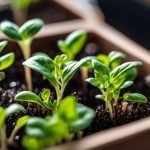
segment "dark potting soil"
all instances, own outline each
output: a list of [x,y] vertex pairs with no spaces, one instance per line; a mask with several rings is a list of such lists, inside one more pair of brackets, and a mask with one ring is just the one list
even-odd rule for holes
[[[104,102],[99,100],[95,99],[95,95],[99,93],[98,89],[92,86],[85,82],[82,82],[81,78],[80,71],[78,71],[67,87],[64,96],[71,95],[71,94],[77,97],[78,101],[92,108],[96,111],[96,116],[93,122],[88,128],[84,130],[83,135],[84,136],[113,127],[118,126],[140,119],[145,117],[150,116],[150,101],[146,104],[136,103],[130,103],[127,107],[127,111],[125,112],[122,111],[122,107],[123,103],[121,102],[116,106],[114,106],[115,110],[115,117],[111,120],[108,110],[106,110],[104,106]],[[26,89],[24,78],[23,66],[20,64],[23,60],[21,55],[16,55],[17,58],[13,66],[12,66],[6,70],[6,77],[0,84],[0,106],[7,107],[13,103],[19,103],[14,101],[14,96],[19,92]],[[51,114],[51,112],[47,110],[42,110],[41,107],[35,104],[31,104],[29,108],[25,112],[21,113],[17,113],[9,117],[6,121],[7,136],[9,137],[14,127],[16,122],[19,117],[24,115],[37,116],[44,117]],[[143,94],[150,100],[150,75],[143,78],[139,77],[135,80],[135,84],[132,87],[128,88],[127,92],[139,92]],[[42,76],[37,73],[38,72],[32,72],[33,79],[34,93],[38,93],[44,88],[50,88],[52,91],[52,98],[56,97],[55,96],[53,89],[47,81],[42,80]],[[90,43],[85,46],[84,51],[77,57],[80,58],[89,55],[93,55],[98,53],[98,46],[94,43]],[[21,140],[24,133],[24,129],[21,129],[15,138],[16,146],[10,147],[11,150],[19,150],[23,149],[21,146]],[[51,51],[50,51],[52,58],[57,53],[61,53],[58,50],[55,54]],[[20,103],[27,109],[27,103]],[[89,74],[91,75],[92,73],[90,70]]]
[[[33,4],[29,9],[28,14],[29,14],[27,20],[35,18],[41,18],[45,23],[45,24],[49,23],[53,23],[65,21],[72,20],[79,18],[79,17],[72,13],[66,9],[60,6],[56,3],[53,1],[45,0],[41,0],[41,2]],[[1,9],[0,12],[1,13],[0,18],[0,22],[4,21],[5,20],[9,20],[15,22],[13,18],[13,16],[12,12],[10,8],[5,8],[7,9]]]

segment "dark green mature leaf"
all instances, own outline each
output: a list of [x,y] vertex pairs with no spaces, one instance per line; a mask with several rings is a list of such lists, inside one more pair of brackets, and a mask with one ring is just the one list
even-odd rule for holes
[[42,107],[46,107],[43,105],[43,102],[39,96],[32,92],[28,91],[23,91],[19,93],[15,96],[15,100],[20,101],[30,102],[38,104],[42,106]]
[[7,41],[3,41],[1,42],[0,43],[0,54],[2,51],[8,43]]
[[69,35],[65,40],[66,41],[60,40],[58,41],[58,45],[62,52],[66,54],[67,54],[67,55],[69,59],[69,60],[73,60],[76,55],[81,51],[84,45],[87,38],[87,32],[84,30],[78,30],[74,32]]
[[52,73],[54,69],[55,65],[52,59],[48,57],[44,56],[34,56],[30,58],[23,63],[23,65],[25,65],[40,73],[45,77],[46,77],[46,79],[50,81],[50,82],[54,87],[56,84],[56,80]]
[[67,97],[62,100],[58,109],[58,113],[61,119],[65,120],[64,121],[69,123],[70,122],[74,121],[77,117],[76,102],[76,98],[73,96],[69,96]]
[[77,106],[78,118],[73,122],[72,122],[70,126],[74,132],[80,131],[88,127],[91,123],[95,116],[95,112],[90,108],[82,104],[79,104],[78,102]]
[[137,93],[126,93],[123,95],[124,101],[136,102],[147,103],[148,101],[148,100],[144,95]]
[[124,63],[121,65],[120,65],[111,71],[110,76],[112,81],[113,80],[117,79],[121,76],[124,75],[130,70],[137,67],[142,65],[142,63],[138,61],[134,61],[132,62],[128,62]]
[[42,27],[43,27],[44,23],[41,19],[33,19],[28,21],[20,27],[19,31],[21,35],[23,38],[24,39],[32,38],[33,36],[39,32]]
[[15,24],[9,21],[5,21],[1,23],[1,27],[0,27],[2,32],[11,39],[13,40],[20,41],[22,40],[22,36],[20,34],[18,30],[19,30],[19,27]]
[[8,116],[18,112],[22,112],[26,110],[25,109],[22,105],[17,104],[13,104],[9,106],[6,110],[6,117],[8,117]]
[[3,56],[0,57],[0,71],[5,69],[12,65],[15,59],[15,54],[14,53],[11,53],[7,54]]

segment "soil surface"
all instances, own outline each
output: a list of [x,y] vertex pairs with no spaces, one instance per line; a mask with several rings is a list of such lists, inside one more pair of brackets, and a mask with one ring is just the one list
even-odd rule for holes
[[[93,108],[96,112],[96,117],[91,125],[87,129],[83,131],[83,137],[93,133],[110,128],[121,125],[146,117],[150,115],[150,101],[146,104],[129,103],[127,107],[127,111],[123,113],[122,109],[123,103],[121,102],[116,106],[114,106],[115,110],[115,115],[114,119],[110,119],[109,111],[105,109],[103,101],[97,100],[95,99],[95,95],[99,93],[98,89],[88,84],[89,83],[82,82],[81,77],[80,71],[78,71],[67,87],[64,96],[73,94],[77,97],[78,101],[88,106]],[[16,60],[13,66],[12,66],[6,70],[6,77],[0,84],[0,106],[7,107],[12,103],[16,103],[14,100],[14,96],[19,92],[26,89],[26,85],[24,79],[24,70],[21,64],[23,62],[22,55],[18,54],[16,57]],[[41,107],[31,103],[30,108],[29,108],[23,113],[18,113],[9,117],[6,121],[7,131],[8,138],[13,129],[15,125],[16,120],[21,116],[26,114],[32,116],[39,116],[43,117],[52,113],[47,110],[42,111]],[[150,100],[150,75],[142,78],[137,76],[135,83],[132,87],[128,88],[128,92],[132,91],[133,92],[139,92],[143,94]],[[52,91],[52,96],[55,97],[53,89],[47,81],[42,80],[42,76],[38,73],[33,71],[32,73],[33,79],[34,93],[38,93],[44,88],[50,88]],[[98,53],[98,45],[94,43],[90,43],[85,46],[84,51],[77,57],[80,58],[89,55],[94,55]],[[17,142],[17,147],[10,147],[10,150],[22,150],[21,143],[21,139],[24,132],[22,128],[15,138],[16,144]],[[54,54],[52,51],[48,52],[53,58],[56,53],[60,53],[57,49]],[[27,107],[27,103],[22,103],[26,109]],[[91,76],[93,72],[89,71],[89,75]],[[50,48],[55,48],[54,46]]]
[[[67,10],[68,9],[63,8],[59,5],[52,1],[51,2],[48,0],[40,0],[42,1],[38,3],[34,3],[29,9],[28,14],[29,14],[27,20],[30,19],[36,18],[40,18],[46,23],[44,24],[60,22],[64,21],[73,20],[79,18],[79,17]],[[9,20],[15,22],[13,18],[13,15],[11,10],[9,7],[5,9],[4,8],[0,10],[1,15],[0,16],[0,22],[4,21],[5,20]]]

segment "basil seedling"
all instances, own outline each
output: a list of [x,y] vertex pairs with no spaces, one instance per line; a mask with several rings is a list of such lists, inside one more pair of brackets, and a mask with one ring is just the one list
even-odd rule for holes
[[[5,77],[5,73],[3,72],[2,71],[12,65],[14,61],[15,57],[14,53],[10,53],[6,54],[2,56],[0,56],[0,81],[4,79]],[[0,51],[1,53],[7,44],[7,41],[2,41],[4,42],[0,42]]]
[[[125,60],[126,56],[124,53],[116,51],[111,51],[108,55],[102,54],[97,55],[97,60],[98,60],[103,63],[112,70],[113,69],[118,66],[120,65],[124,58]],[[128,75],[127,76],[128,80],[134,80],[136,78],[137,74],[137,68],[134,68],[128,71]]]
[[114,117],[112,105],[112,101],[114,100],[117,106],[118,100],[122,99],[124,101],[128,101],[145,103],[148,101],[146,97],[144,95],[136,93],[126,93],[122,96],[120,96],[121,90],[126,88],[132,85],[133,83],[133,81],[129,80],[127,80],[128,72],[129,71],[142,65],[142,63],[138,61],[128,62],[122,64],[118,66],[111,70],[110,70],[108,66],[102,63],[97,60],[93,59],[92,62],[92,63],[94,70],[94,78],[88,78],[86,81],[95,86],[101,91],[101,95],[97,95],[96,97],[105,101],[105,105],[108,110],[109,110],[111,118],[113,118]]
[[[84,46],[87,39],[87,32],[84,30],[78,30],[76,31],[75,31],[68,35],[66,39],[64,40],[59,40],[58,43],[59,48],[63,53],[67,55],[68,59],[68,61],[73,60],[74,60],[78,53],[79,54],[83,48],[83,46]],[[84,83],[84,81],[88,76],[88,68],[90,67],[85,66],[87,67],[80,67],[82,79],[84,87],[85,90],[86,87]]]
[[8,144],[10,141],[12,145],[13,143],[13,141],[14,137],[19,129],[24,125],[25,125],[25,123],[24,119],[20,118],[17,122],[16,126],[12,133],[12,135],[11,135],[9,140],[7,139],[6,134],[6,127],[5,122],[6,118],[15,113],[20,112],[25,110],[24,107],[18,104],[13,104],[11,105],[7,108],[0,107],[0,135],[1,149],[3,150],[7,150]]
[[39,0],[10,0],[11,7],[13,14],[15,20],[17,24],[21,25],[22,24],[27,20],[28,13],[28,9],[31,4],[38,1]]
[[[79,61],[72,61],[66,62],[67,58],[66,55],[59,55],[55,57],[54,60],[46,56],[34,56],[30,58],[23,63],[23,65],[27,66],[38,72],[42,74],[44,78],[48,80],[55,89],[57,97],[56,100],[57,107],[59,104],[63,97],[64,91],[68,83],[72,78],[76,72],[79,67],[92,59],[94,57],[86,57],[82,59]],[[17,99],[17,96],[16,97]]]
[[67,55],[67,57],[68,61],[73,60],[74,60],[77,54],[82,50],[85,43],[87,39],[87,32],[84,30],[78,30],[74,32],[73,32],[67,36],[68,37],[64,40],[59,40],[58,43],[59,48],[63,53]]
[[60,105],[55,113],[50,117],[46,117],[45,119],[37,117],[31,117],[28,121],[25,128],[25,134],[26,134],[23,138],[22,144],[26,149],[35,150],[40,150],[40,149],[55,145],[59,143],[63,140],[67,141],[73,138],[73,137],[77,132],[82,130],[86,128],[90,125],[92,121],[95,116],[95,112],[90,108],[81,104],[77,103],[76,102],[76,98],[73,96],[68,96],[62,100]]
[[[20,28],[15,24],[11,22],[7,21],[2,22],[1,25],[1,30],[6,36],[15,41],[18,43],[21,49],[25,60],[29,58],[31,55],[31,45],[33,38],[40,30],[43,26],[43,21],[40,19],[32,19],[23,24]],[[31,70],[27,67],[25,67],[25,76],[27,84],[28,89],[31,90],[32,90],[32,83]]]

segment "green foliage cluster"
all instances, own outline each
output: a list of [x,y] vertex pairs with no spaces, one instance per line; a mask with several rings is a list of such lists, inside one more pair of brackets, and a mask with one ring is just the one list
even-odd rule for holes
[[[108,58],[105,56],[104,55],[105,59],[93,59],[92,61],[92,65],[94,69],[94,78],[88,78],[86,81],[90,83],[91,85],[95,86],[99,89],[101,93],[100,95],[96,95],[96,98],[101,99],[105,101],[105,105],[108,110],[109,108],[109,111],[112,119],[114,117],[112,104],[113,100],[117,106],[119,100],[134,102],[138,102],[145,103],[148,101],[146,97],[144,95],[137,93],[124,93],[122,97],[121,93],[122,89],[128,88],[130,86],[134,83],[133,80],[135,77],[135,68],[136,68],[142,65],[142,63],[138,61],[128,62],[124,63],[120,65],[120,59],[124,58],[122,54],[119,52],[112,52],[109,54],[108,59],[109,57],[108,61],[106,58]],[[106,61],[104,62],[106,63],[102,63],[102,60]],[[111,54],[116,54],[114,55],[110,55]]]
[[[25,134],[22,141],[23,146],[27,149],[32,150],[39,150],[46,147],[55,145],[63,141],[70,141],[74,136],[76,134],[88,127],[91,123],[95,116],[95,111],[88,107],[76,101],[78,100],[73,96],[68,96],[64,98],[64,92],[69,82],[74,76],[77,71],[80,67],[85,67],[84,77],[87,77],[89,67],[94,73],[94,77],[86,78],[86,81],[100,90],[100,94],[95,97],[99,99],[104,100],[106,108],[109,110],[110,116],[113,119],[115,115],[113,105],[118,105],[118,101],[146,103],[148,101],[146,97],[139,93],[126,93],[122,94],[122,90],[132,85],[137,74],[137,68],[143,64],[141,62],[137,61],[122,63],[123,59],[126,57],[123,53],[115,51],[110,52],[108,55],[101,54],[96,57],[93,56],[85,57],[77,61],[76,62],[75,58],[83,48],[87,39],[87,32],[84,30],[79,30],[72,33],[64,40],[59,40],[58,45],[60,49],[64,54],[55,56],[54,60],[47,55],[48,54],[38,53],[31,58],[31,43],[35,35],[39,32],[43,25],[43,21],[39,19],[35,19],[28,21],[19,28],[16,24],[6,21],[1,24],[1,31],[7,36],[18,43],[23,53],[25,60],[23,64],[25,67],[25,73],[28,87],[28,91],[22,91],[15,96],[15,101],[22,101],[30,103],[35,103],[41,106],[44,112],[45,109],[53,113],[45,118],[24,116],[18,119],[14,129],[9,138],[6,137],[6,128],[5,121],[7,117],[17,112],[24,111],[24,107],[18,104],[14,104],[6,108],[0,107],[0,135],[1,146],[3,150],[7,149],[8,144],[14,144],[14,138],[18,131],[25,125]],[[42,75],[43,79],[48,81],[54,89],[57,97],[52,98],[50,89],[44,89],[38,94],[32,92],[31,68]],[[11,65],[14,61],[14,53],[10,53],[0,57],[0,70],[2,71]],[[0,53],[7,44],[6,40],[5,42],[0,42]],[[4,79],[4,73],[0,72],[0,80]]]
[[76,102],[76,98],[73,96],[68,96],[62,100],[60,105],[59,107],[52,116],[49,116],[43,119],[44,118],[35,117],[31,117],[27,123],[25,130],[26,134],[23,139],[23,144],[26,149],[34,150],[41,149],[45,147],[51,146],[55,145],[59,143],[63,140],[67,141],[72,139],[75,133],[76,133],[84,129],[90,125],[95,115],[95,112],[90,108]]

